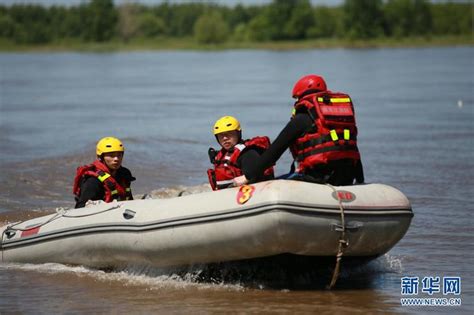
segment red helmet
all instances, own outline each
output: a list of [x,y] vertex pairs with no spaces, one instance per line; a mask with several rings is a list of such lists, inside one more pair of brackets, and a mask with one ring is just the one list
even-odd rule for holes
[[304,76],[298,80],[294,86],[292,93],[293,98],[298,98],[302,97],[305,92],[314,90],[316,92],[326,91],[327,89],[326,83],[322,77],[317,75],[311,74],[312,75],[308,75]]

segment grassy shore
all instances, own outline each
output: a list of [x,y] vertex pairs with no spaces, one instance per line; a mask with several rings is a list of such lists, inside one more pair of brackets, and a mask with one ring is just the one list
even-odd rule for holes
[[398,38],[388,38],[368,40],[324,39],[293,41],[249,42],[242,42],[230,41],[220,44],[207,45],[198,43],[192,38],[169,38],[147,39],[134,39],[127,42],[116,40],[100,43],[87,43],[76,40],[68,40],[58,41],[46,44],[20,44],[10,41],[4,39],[0,39],[0,52],[56,52],[67,51],[90,52],[133,51],[178,50],[217,50],[240,49],[275,50],[322,49],[341,48],[391,48],[414,47],[459,46],[474,46],[474,36],[465,36],[422,37]]

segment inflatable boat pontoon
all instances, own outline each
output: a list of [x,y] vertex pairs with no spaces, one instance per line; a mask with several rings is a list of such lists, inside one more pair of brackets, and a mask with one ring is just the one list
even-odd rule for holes
[[336,256],[342,230],[348,245],[344,251],[344,256],[363,257],[376,257],[389,251],[406,233],[413,215],[408,199],[398,190],[382,184],[371,184],[337,187],[287,180],[273,180],[252,185],[167,199],[153,199],[106,203],[102,203],[84,208],[58,211],[57,213],[1,227],[1,262],[42,263],[52,262],[101,268],[120,268],[135,264],[159,267],[169,267],[222,262],[287,254],[310,256]]

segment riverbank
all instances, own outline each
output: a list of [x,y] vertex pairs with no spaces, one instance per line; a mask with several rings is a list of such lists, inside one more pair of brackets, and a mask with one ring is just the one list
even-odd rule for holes
[[99,52],[126,51],[169,50],[218,50],[241,49],[270,50],[291,50],[314,49],[323,49],[344,48],[348,49],[357,48],[361,49],[366,48],[394,48],[417,47],[462,46],[474,46],[474,36],[462,36],[424,37],[394,38],[386,38],[367,40],[329,39],[316,39],[296,41],[247,42],[230,41],[219,44],[200,44],[193,38],[168,38],[146,39],[136,39],[126,42],[116,40],[99,43],[88,43],[76,40],[65,40],[44,44],[20,44],[4,39],[0,39],[0,52],[50,52],[73,51]]

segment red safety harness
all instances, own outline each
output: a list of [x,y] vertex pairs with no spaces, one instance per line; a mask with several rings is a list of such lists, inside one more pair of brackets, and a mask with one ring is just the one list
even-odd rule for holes
[[96,160],[91,164],[83,166],[77,168],[76,175],[74,181],[73,192],[78,198],[80,195],[80,186],[83,178],[87,176],[91,176],[97,178],[103,185],[105,192],[104,202],[110,202],[115,199],[120,201],[123,200],[130,200],[132,195],[130,185],[130,181],[124,178],[118,181],[109,173],[110,171],[106,165],[99,160]]
[[[270,145],[269,137],[264,136],[260,137],[255,137],[242,143],[235,145],[232,151],[227,151],[223,149],[220,150],[214,159],[214,169],[207,169],[210,184],[213,190],[223,189],[229,187],[232,183],[234,178],[243,175],[242,171],[237,164],[238,159],[242,152],[246,149],[254,147],[255,148],[268,149]],[[273,176],[273,166],[264,171],[264,176]]]

